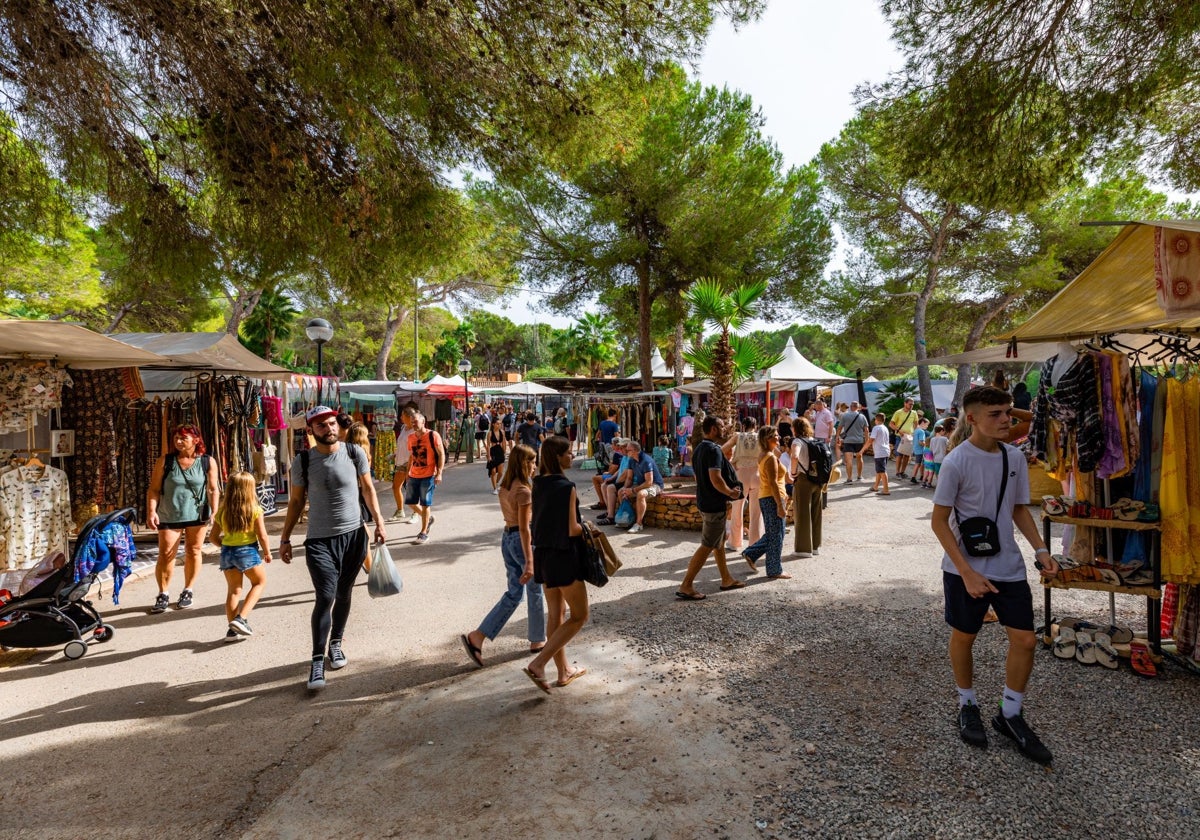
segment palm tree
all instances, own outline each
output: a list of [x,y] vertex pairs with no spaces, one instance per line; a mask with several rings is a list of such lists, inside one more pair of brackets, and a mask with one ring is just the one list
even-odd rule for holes
[[[776,364],[783,356],[768,357],[754,341],[730,335],[745,327],[757,314],[756,302],[767,290],[766,280],[744,284],[727,291],[714,278],[697,281],[684,295],[693,315],[720,332],[709,345],[698,344],[684,355],[697,371],[704,371],[711,377],[710,413],[731,422],[735,419],[734,389],[757,370]],[[735,339],[741,350],[742,364],[738,365]]]
[[275,289],[269,289],[264,291],[253,311],[241,322],[239,338],[242,344],[268,361],[272,360],[273,347],[278,342],[282,343],[291,338],[299,312],[294,306],[292,300]]
[[610,366],[615,362],[616,332],[609,319],[597,313],[586,313],[571,329],[578,346],[578,352],[587,365],[591,376],[598,377],[603,374],[603,369]]

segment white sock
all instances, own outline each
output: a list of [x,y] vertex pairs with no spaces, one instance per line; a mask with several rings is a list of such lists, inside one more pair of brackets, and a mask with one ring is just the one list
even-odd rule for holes
[[1003,698],[1001,708],[1002,713],[1005,718],[1011,718],[1017,716],[1021,713],[1024,692],[1017,692],[1006,686],[1003,693]]
[[972,688],[965,688],[957,687],[959,698],[959,703],[960,707],[968,705],[978,705],[975,690]]

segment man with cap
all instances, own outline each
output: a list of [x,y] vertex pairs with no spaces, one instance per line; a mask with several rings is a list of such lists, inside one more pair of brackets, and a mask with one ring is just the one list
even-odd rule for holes
[[360,494],[374,520],[376,544],[387,539],[366,453],[359,447],[338,441],[338,412],[323,405],[307,411],[306,420],[316,447],[298,453],[291,466],[288,510],[280,540],[280,557],[285,564],[292,561],[291,535],[308,501],[309,513],[304,556],[315,589],[315,602],[311,620],[313,643],[308,689],[315,690],[325,687],[325,659],[328,652],[329,668],[336,671],[348,663],[341,644],[351,605],[353,585],[369,549],[360,504]]

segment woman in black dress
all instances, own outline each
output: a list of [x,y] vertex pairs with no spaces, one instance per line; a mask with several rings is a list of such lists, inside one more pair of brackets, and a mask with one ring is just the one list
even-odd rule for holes
[[507,440],[503,425],[497,417],[492,417],[487,435],[488,445],[488,459],[486,465],[493,488],[492,493],[498,495],[498,486],[501,479],[506,458]]
[[[564,474],[572,462],[569,439],[561,436],[551,436],[544,441],[540,450],[539,475],[533,479],[532,502],[532,536],[534,547],[534,579],[543,585],[547,606],[547,643],[523,671],[543,692],[550,693],[550,684],[546,678],[546,667],[553,658],[558,676],[555,686],[564,687],[587,672],[585,668],[570,669],[564,647],[579,631],[588,619],[589,608],[579,549],[583,531],[575,485]],[[570,618],[565,616],[569,606]]]

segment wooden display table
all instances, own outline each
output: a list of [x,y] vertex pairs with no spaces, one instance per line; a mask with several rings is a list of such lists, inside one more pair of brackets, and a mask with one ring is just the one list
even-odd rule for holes
[[1134,586],[1118,585],[1096,581],[1062,582],[1057,580],[1043,581],[1044,595],[1044,628],[1043,643],[1048,646],[1054,641],[1051,635],[1052,609],[1052,590],[1057,589],[1069,590],[1074,589],[1106,592],[1110,594],[1110,611],[1115,612],[1112,598],[1117,594],[1146,597],[1147,603],[1147,636],[1152,653],[1157,657],[1161,656],[1161,630],[1160,625],[1161,601],[1160,524],[1156,522],[1077,518],[1064,515],[1053,516],[1042,512],[1043,540],[1048,548],[1051,544],[1051,523],[1115,530],[1151,532],[1150,559],[1153,576],[1152,584]]

